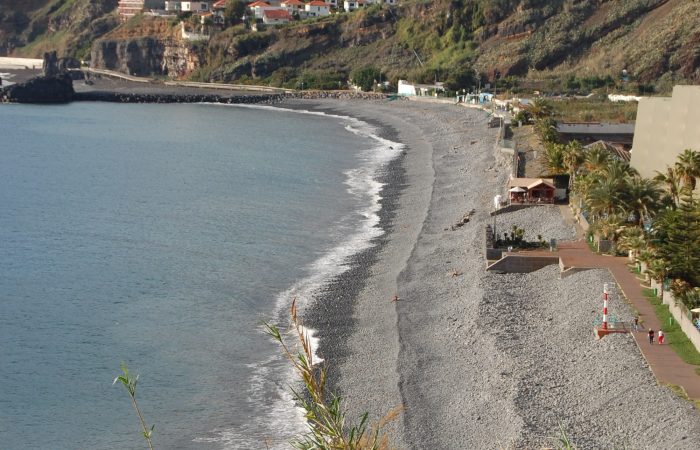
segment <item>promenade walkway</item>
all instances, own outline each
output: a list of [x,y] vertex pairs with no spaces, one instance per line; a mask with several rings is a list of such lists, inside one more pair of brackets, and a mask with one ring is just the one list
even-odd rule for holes
[[681,386],[692,400],[700,400],[700,376],[695,371],[696,366],[685,363],[669,345],[649,344],[646,331],[650,328],[657,331],[661,328],[661,324],[655,313],[654,308],[643,294],[643,289],[637,277],[628,269],[628,258],[596,254],[591,251],[584,240],[570,242],[561,242],[555,252],[543,251],[522,252],[534,255],[559,256],[561,260],[565,270],[571,268],[606,268],[611,272],[620,288],[639,315],[641,327],[640,331],[632,334],[641,352],[659,383]]

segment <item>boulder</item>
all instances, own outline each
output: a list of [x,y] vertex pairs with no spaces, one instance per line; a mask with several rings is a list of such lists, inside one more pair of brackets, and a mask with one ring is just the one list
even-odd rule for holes
[[65,74],[52,77],[36,77],[24,83],[12,85],[0,90],[0,98],[3,102],[24,103],[66,103],[72,101],[75,93],[73,88],[72,81],[69,75]]

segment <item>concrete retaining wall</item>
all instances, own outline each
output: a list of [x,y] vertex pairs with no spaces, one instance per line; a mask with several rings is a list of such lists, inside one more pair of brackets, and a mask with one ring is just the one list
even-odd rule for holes
[[694,326],[679,300],[677,303],[671,291],[667,291],[663,293],[663,303],[669,305],[669,310],[674,318],[679,324],[682,330],[700,353],[700,331]]
[[509,273],[527,273],[535,271],[549,265],[560,264],[560,259],[556,256],[529,256],[508,254],[487,268],[486,270]]
[[42,69],[43,65],[43,59],[18,58],[10,57],[0,57],[0,68],[13,69]]

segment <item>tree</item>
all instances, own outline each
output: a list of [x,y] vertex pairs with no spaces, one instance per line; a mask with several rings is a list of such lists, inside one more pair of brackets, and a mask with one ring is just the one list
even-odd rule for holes
[[595,146],[587,151],[585,156],[584,167],[587,171],[591,173],[595,173],[599,172],[605,168],[609,162],[611,158],[609,152],[599,146]]
[[669,275],[673,278],[679,278],[696,286],[700,285],[700,207],[697,202],[692,196],[689,187],[685,187],[682,192],[682,198],[679,206],[676,210],[670,209],[664,210],[656,222],[654,228],[654,244],[658,250],[659,256],[669,262]]
[[224,14],[225,21],[227,25],[234,25],[240,23],[246,11],[246,3],[242,0],[229,0],[227,4],[225,9]]
[[566,166],[564,161],[565,155],[565,146],[561,144],[552,142],[548,142],[545,146],[545,154],[544,152],[546,166],[549,172],[555,174],[561,174],[566,172]]
[[674,167],[668,167],[666,173],[657,172],[657,174],[653,179],[666,185],[667,190],[667,194],[670,198],[671,203],[676,207],[680,204],[680,199],[681,179]]
[[631,227],[627,227],[621,232],[621,236],[619,242],[619,248],[622,250],[629,251],[632,258],[637,259],[638,256],[643,249],[647,248],[647,244],[643,230],[640,227],[635,226]]
[[375,67],[371,66],[366,66],[368,67],[361,68],[354,71],[351,76],[352,82],[362,90],[365,91],[371,91],[373,87],[380,79],[381,74],[380,70]]
[[661,190],[657,181],[651,179],[647,179],[636,176],[628,179],[625,186],[625,189],[622,195],[622,199],[628,212],[632,214],[636,223],[641,226],[645,217],[651,217],[660,206]]
[[526,108],[530,115],[536,119],[545,118],[551,116],[553,109],[550,103],[544,99],[538,98],[528,105]]
[[686,148],[678,157],[678,160],[675,166],[676,171],[682,180],[685,187],[690,187],[691,191],[695,189],[696,185],[696,180],[700,175],[700,152],[694,151]]
[[462,89],[468,88],[476,84],[476,81],[474,69],[469,65],[463,65],[452,69],[451,69],[444,85],[448,90],[456,92]]
[[569,174],[569,184],[568,186],[570,190],[572,189],[577,171],[585,159],[582,145],[577,140],[572,140],[563,148],[563,163],[567,173]]

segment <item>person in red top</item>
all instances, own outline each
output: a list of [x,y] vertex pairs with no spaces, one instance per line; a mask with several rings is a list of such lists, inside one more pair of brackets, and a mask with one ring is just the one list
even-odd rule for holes
[[662,330],[659,330],[658,333],[658,344],[661,345],[663,344],[664,338],[664,334]]

